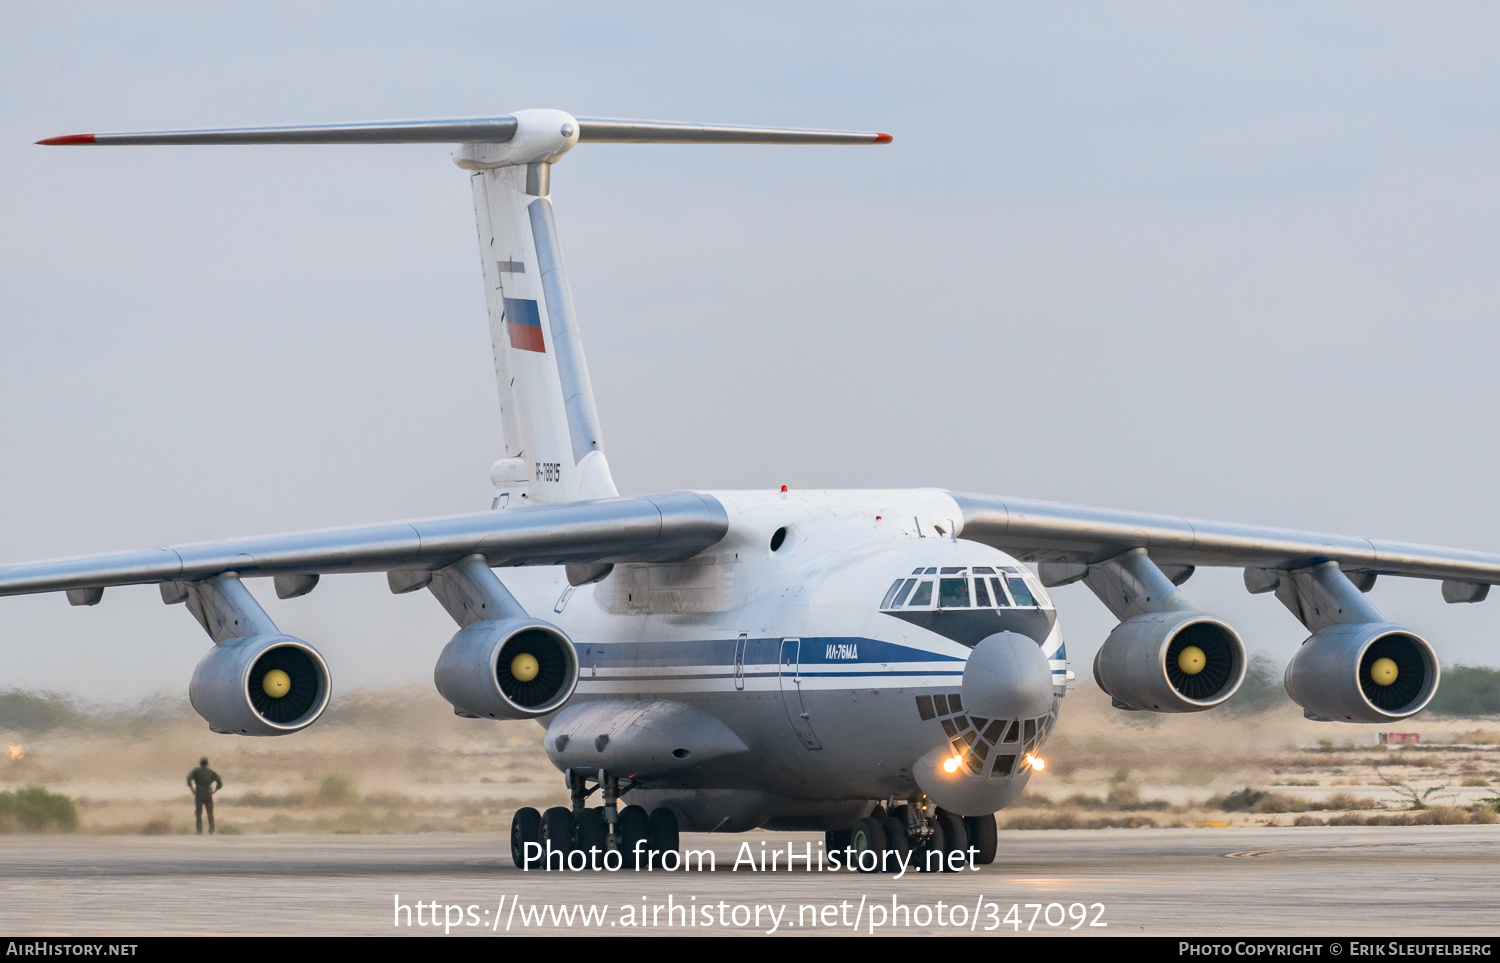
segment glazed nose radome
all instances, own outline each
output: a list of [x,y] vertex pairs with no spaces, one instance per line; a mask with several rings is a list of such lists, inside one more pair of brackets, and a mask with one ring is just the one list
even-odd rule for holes
[[1053,702],[1053,678],[1048,661],[1035,641],[1018,633],[1002,632],[987,637],[977,644],[968,660],[963,676],[962,687],[963,704],[970,714],[990,718],[1029,718],[1047,714]]

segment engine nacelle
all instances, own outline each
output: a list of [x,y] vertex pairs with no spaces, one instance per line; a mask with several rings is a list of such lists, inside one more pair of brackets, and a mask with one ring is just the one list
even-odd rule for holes
[[1287,694],[1312,717],[1328,721],[1377,723],[1404,719],[1424,709],[1437,690],[1441,670],[1435,652],[1425,640],[1406,629],[1389,623],[1340,624],[1321,630],[1307,639],[1287,667],[1284,678]]
[[331,689],[328,667],[319,653],[304,641],[285,635],[261,635],[229,640],[215,646],[198,662],[189,687],[190,702],[215,732],[256,736],[284,735],[304,729],[319,718],[328,705]]
[[1245,675],[1247,663],[1244,643],[1232,628],[1217,618],[1198,612],[1179,610],[1142,614],[1121,623],[1104,642],[1094,660],[1094,679],[1120,708],[1166,712],[1199,712],[1221,704],[1237,690]]
[[460,715],[500,719],[523,719],[540,717],[557,710],[572,696],[579,678],[578,658],[571,640],[559,628],[536,619],[486,620],[466,626],[451,639],[438,659],[434,676],[436,687]]

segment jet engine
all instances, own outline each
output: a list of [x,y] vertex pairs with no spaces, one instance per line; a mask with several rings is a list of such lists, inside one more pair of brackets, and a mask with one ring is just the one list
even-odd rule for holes
[[257,736],[285,735],[305,728],[320,718],[330,698],[330,677],[326,663],[317,651],[300,639],[278,634],[231,639],[214,646],[198,663],[189,686],[190,703],[215,732]]
[[460,630],[445,647],[435,669],[435,685],[460,715],[500,719],[523,719],[540,717],[558,709],[572,696],[579,677],[577,653],[571,641],[558,627],[532,618],[478,621]]
[[1221,704],[1239,688],[1246,671],[1246,651],[1238,634],[1224,622],[1202,613],[1180,609],[1139,615],[1120,623],[1104,642],[1094,660],[1094,679],[1119,708],[1165,712],[1199,712]]
[[1287,666],[1284,679],[1287,694],[1311,717],[1329,721],[1378,723],[1404,719],[1424,709],[1437,690],[1440,674],[1439,661],[1428,642],[1406,629],[1389,623],[1337,624],[1312,634]]

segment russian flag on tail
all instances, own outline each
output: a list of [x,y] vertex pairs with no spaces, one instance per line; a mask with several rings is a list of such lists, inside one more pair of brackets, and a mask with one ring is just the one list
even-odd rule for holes
[[538,302],[531,299],[518,299],[506,297],[503,301],[506,326],[511,347],[523,350],[545,353],[545,346],[542,332]]

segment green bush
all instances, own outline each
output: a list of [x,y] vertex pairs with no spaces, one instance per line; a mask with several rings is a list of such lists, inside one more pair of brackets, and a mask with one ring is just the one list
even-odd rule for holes
[[1251,812],[1267,814],[1299,813],[1320,807],[1304,799],[1273,792],[1269,792],[1247,787],[1241,790],[1208,800],[1205,805],[1219,808],[1229,812]]
[[317,798],[320,803],[328,805],[349,805],[357,802],[359,797],[354,781],[348,777],[340,774],[330,774],[321,781],[317,794]]
[[155,727],[184,718],[189,710],[182,699],[156,696],[130,704],[95,704],[83,703],[59,693],[16,689],[0,690],[0,730],[11,730],[27,734],[36,734],[61,727],[117,733],[144,733]]
[[1266,792],[1247,787],[1241,790],[1227,794],[1219,803],[1220,807],[1225,811],[1233,812],[1238,811],[1249,811],[1253,809],[1270,795]]
[[77,811],[69,796],[49,792],[41,786],[33,786],[11,792],[0,792],[0,832],[46,832],[50,831],[69,832],[76,830],[79,821]]
[[1437,693],[1427,707],[1427,711],[1443,715],[1468,716],[1500,715],[1500,670],[1484,667],[1459,665],[1444,668]]
[[1265,711],[1289,702],[1283,682],[1284,668],[1269,656],[1262,653],[1255,653],[1250,656],[1245,677],[1240,687],[1224,705],[1224,711],[1232,715],[1245,715]]
[[0,728],[31,734],[42,732],[76,721],[78,714],[72,703],[61,695],[47,692],[36,693],[15,689],[0,691]]

